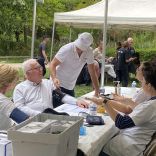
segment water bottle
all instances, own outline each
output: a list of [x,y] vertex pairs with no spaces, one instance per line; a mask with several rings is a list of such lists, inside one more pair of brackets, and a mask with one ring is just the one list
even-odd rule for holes
[[131,85],[132,88],[136,88],[136,81],[133,81]]
[[121,92],[120,81],[118,81],[117,86],[117,94],[120,95],[121,95]]
[[86,134],[86,127],[85,126],[81,126],[80,128],[79,135],[81,136],[85,136]]
[[136,92],[136,81],[133,81],[131,85],[131,91],[132,93],[130,94],[134,95]]
[[97,113],[97,105],[95,103],[91,103],[89,107],[89,114],[95,116]]

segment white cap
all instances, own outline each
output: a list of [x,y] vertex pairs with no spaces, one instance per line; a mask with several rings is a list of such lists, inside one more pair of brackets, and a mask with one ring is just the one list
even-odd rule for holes
[[93,37],[90,33],[86,32],[83,33],[79,35],[77,40],[74,41],[75,46],[82,50],[82,51],[86,51],[91,45],[93,42]]

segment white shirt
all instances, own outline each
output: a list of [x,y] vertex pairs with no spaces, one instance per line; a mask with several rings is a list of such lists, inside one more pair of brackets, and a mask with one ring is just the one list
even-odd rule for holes
[[15,107],[13,103],[10,99],[6,97],[2,94],[0,92],[0,130],[6,130],[11,127],[11,119],[9,117],[11,112],[12,112]]
[[137,103],[138,103],[138,104],[148,100],[152,97],[148,95],[142,90],[144,89],[140,88],[133,97],[132,100]]
[[[47,108],[53,108],[52,99],[52,92],[55,88],[51,80],[43,79],[42,78],[42,82],[38,85],[37,85],[32,82],[28,80],[22,82],[16,86],[13,95],[13,99],[15,104],[19,109],[27,114],[27,115],[32,116],[36,115],[42,112]],[[70,104],[76,104],[77,100],[77,99],[68,95],[66,95],[62,100],[62,102]]]
[[42,81],[41,83],[37,85],[32,82],[28,80],[22,82],[16,86],[13,95],[13,99],[16,106],[21,110],[30,116],[33,116],[38,114],[39,113],[40,113],[47,108],[53,108],[52,101],[52,92],[53,88],[52,81],[46,79],[42,79]]
[[156,130],[156,112],[155,114],[156,106],[156,100],[149,100],[151,101],[146,101],[137,105],[129,116],[131,117],[134,122],[136,126],[129,128],[121,130],[120,129],[120,133],[118,134],[108,142],[104,148],[104,152],[112,156],[143,156],[143,152],[146,146],[149,142],[151,139],[151,137]]
[[93,64],[94,62],[94,58],[93,53],[91,48],[88,48],[88,51],[84,51],[81,55],[80,58],[77,53],[73,42],[61,47],[61,48],[55,56],[61,63],[57,68],[56,71],[56,75],[60,82],[61,87],[63,87],[69,90],[72,90],[75,86],[76,81],[83,67],[86,63],[89,64]]

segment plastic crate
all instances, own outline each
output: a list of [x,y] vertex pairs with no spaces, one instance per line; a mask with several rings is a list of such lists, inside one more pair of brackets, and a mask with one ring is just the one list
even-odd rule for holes
[[29,119],[22,123],[16,126],[9,129],[8,132],[8,139],[12,141],[13,153],[14,156],[67,156],[76,156],[78,143],[79,135],[79,129],[83,122],[83,118],[80,117],[55,115],[47,114],[41,114]]

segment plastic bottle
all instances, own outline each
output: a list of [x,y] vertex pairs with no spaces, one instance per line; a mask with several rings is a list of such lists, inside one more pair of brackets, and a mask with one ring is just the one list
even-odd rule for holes
[[116,94],[120,95],[121,93],[120,81],[114,81],[115,89],[115,94]]
[[120,95],[121,95],[121,92],[120,81],[117,81],[117,94]]
[[136,81],[133,81],[131,85],[132,88],[136,88]]
[[84,125],[80,127],[79,135],[81,136],[85,136],[86,134],[86,127]]
[[134,95],[135,94],[137,89],[136,88],[136,81],[133,81],[131,85],[131,91],[132,93],[130,94]]
[[89,107],[89,114],[95,116],[97,113],[97,105],[93,103],[91,103]]

